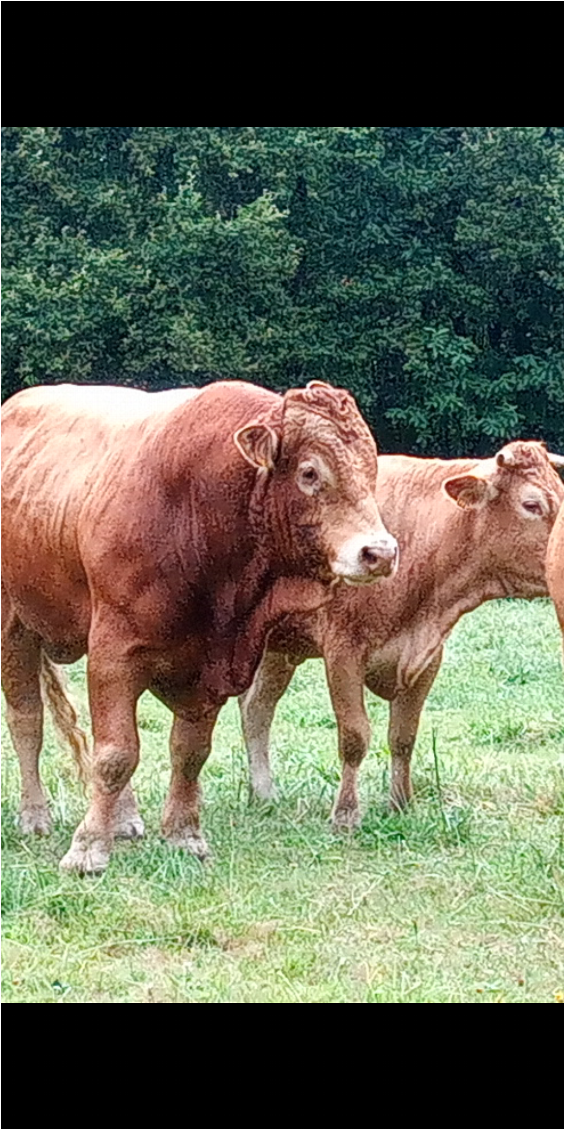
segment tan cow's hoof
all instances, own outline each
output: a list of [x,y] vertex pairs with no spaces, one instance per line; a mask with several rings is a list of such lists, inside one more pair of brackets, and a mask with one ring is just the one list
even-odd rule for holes
[[144,835],[145,829],[143,820],[138,813],[129,816],[125,815],[115,822],[114,827],[114,834],[116,838],[135,840],[141,839]]
[[203,836],[188,830],[170,833],[164,837],[171,846],[181,848],[195,856],[202,862],[210,861],[211,855],[210,850]]
[[49,834],[52,828],[52,823],[50,815],[46,807],[34,806],[21,810],[18,821],[19,828],[22,834],[26,835],[28,834],[45,835]]
[[401,814],[405,811],[411,800],[411,796],[408,797],[404,794],[396,794],[390,796],[389,803],[389,809],[391,813]]
[[91,837],[79,829],[76,833],[70,848],[59,864],[61,870],[75,872],[81,875],[99,874],[105,870],[110,858],[110,850],[107,842],[99,838]]
[[354,831],[360,826],[361,820],[361,815],[358,808],[339,808],[334,811],[331,820],[332,829],[337,833],[342,833]]
[[277,791],[271,780],[260,780],[252,783],[250,787],[249,798],[250,803],[258,802],[263,803],[275,803],[278,799]]

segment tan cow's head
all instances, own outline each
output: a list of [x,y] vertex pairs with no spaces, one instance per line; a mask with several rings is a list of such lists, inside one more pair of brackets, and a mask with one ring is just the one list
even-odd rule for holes
[[476,539],[490,566],[499,571],[502,582],[516,595],[529,596],[546,595],[545,562],[549,535],[563,498],[563,485],[554,467],[563,465],[563,457],[551,455],[542,443],[534,441],[515,441],[504,446],[494,458],[479,461],[473,470],[445,481],[442,486],[446,494],[462,508],[476,510],[477,516]]
[[288,391],[270,415],[239,428],[233,439],[246,461],[256,468],[262,481],[264,504],[273,506],[275,531],[279,548],[291,570],[304,571],[329,579],[340,579],[350,584],[364,584],[393,573],[397,569],[398,549],[396,541],[385,529],[376,503],[377,459],[376,443],[349,393],[314,380],[305,389]]

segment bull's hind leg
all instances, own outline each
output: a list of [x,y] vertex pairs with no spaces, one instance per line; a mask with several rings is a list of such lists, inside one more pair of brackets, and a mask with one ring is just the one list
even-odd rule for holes
[[[104,870],[109,860],[114,837],[120,826],[122,798],[139,760],[139,742],[135,717],[136,703],[143,686],[141,675],[131,662],[108,658],[93,649],[89,657],[88,670],[88,681],[94,743],[91,778],[92,782],[91,803],[86,816],[75,832],[70,849],[61,861],[61,868],[82,874],[97,873]],[[129,788],[124,799],[127,807],[129,797],[134,802]]]
[[50,831],[51,821],[39,774],[39,760],[43,738],[43,706],[40,690],[40,676],[41,648],[39,638],[23,626],[17,616],[9,609],[7,595],[3,599],[2,655],[2,683],[7,705],[7,722],[14,747],[18,756],[21,776],[21,798],[19,824],[22,832],[44,834]]
[[170,744],[172,767],[171,785],[163,813],[162,834],[171,844],[185,849],[203,860],[209,855],[209,849],[201,832],[199,819],[200,797],[199,774],[210,752],[212,735],[219,707],[213,706],[200,711],[184,710],[176,712],[171,734]]
[[270,732],[277,704],[287,688],[297,667],[286,655],[275,652],[266,651],[250,688],[239,697],[239,703],[243,733],[249,760],[251,793],[261,800],[272,800],[275,794],[270,769],[269,746]]

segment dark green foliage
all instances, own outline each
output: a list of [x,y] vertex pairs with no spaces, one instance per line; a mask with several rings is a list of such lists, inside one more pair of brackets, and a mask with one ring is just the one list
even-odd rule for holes
[[56,380],[121,382],[149,388],[226,376],[250,379],[281,389],[316,377],[349,386],[376,430],[382,446],[441,454],[484,453],[514,436],[545,438],[554,448],[562,445],[562,130],[558,127],[8,127],[3,132],[4,268],[4,397],[25,385]]

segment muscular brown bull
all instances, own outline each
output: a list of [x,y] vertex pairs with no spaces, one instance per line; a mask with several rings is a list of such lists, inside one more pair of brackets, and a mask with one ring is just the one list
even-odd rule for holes
[[349,393],[316,382],[282,396],[242,382],[218,382],[203,389],[153,394],[105,387],[56,386],[26,390],[11,398],[3,408],[3,684],[8,705],[8,722],[22,770],[21,826],[28,831],[46,831],[50,821],[37,769],[42,739],[41,667],[61,726],[82,753],[73,714],[67,708],[53,663],[70,663],[88,651],[88,688],[94,738],[91,805],[61,866],[85,873],[106,867],[114,834],[136,836],[143,828],[129,782],[140,755],[135,703],[147,687],[175,712],[171,738],[172,780],[162,822],[167,840],[202,857],[208,851],[199,826],[198,775],[208,755],[215,718],[227,696],[242,692],[250,683],[270,628],[286,614],[319,607],[338,579],[359,586],[395,570],[398,546],[382,525],[376,501],[377,452],[374,442]]
[[549,539],[546,564],[546,576],[549,593],[553,601],[562,634],[564,630],[564,513],[562,504]]
[[376,592],[340,592],[332,605],[304,618],[290,618],[270,635],[265,655],[249,691],[240,699],[243,727],[250,760],[252,788],[259,797],[268,798],[272,791],[269,757],[269,733],[277,702],[289,684],[297,664],[310,657],[323,657],[337,723],[343,775],[333,814],[334,826],[350,828],[358,824],[357,774],[370,742],[370,731],[363,698],[363,686],[390,702],[389,745],[392,756],[391,805],[400,809],[411,796],[410,761],[422,708],[441,664],[443,644],[460,616],[490,599],[507,596],[532,597],[547,595],[545,560],[549,535],[563,495],[563,486],[550,461],[562,464],[560,457],[550,456],[539,442],[508,443],[493,459],[444,461],[396,456],[380,456],[378,498],[382,517],[399,541],[401,567],[380,598]]

